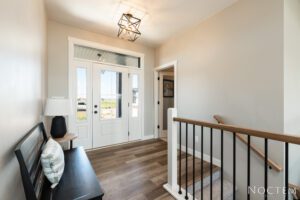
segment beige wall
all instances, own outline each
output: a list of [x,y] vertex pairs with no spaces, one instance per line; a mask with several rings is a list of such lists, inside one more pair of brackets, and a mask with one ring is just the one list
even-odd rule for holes
[[[284,9],[284,67],[284,110],[284,131],[287,133],[291,133],[300,135],[300,0],[285,0]],[[300,172],[299,168],[300,164],[300,147],[295,145],[290,145],[290,182],[300,185]]]
[[115,37],[110,37],[90,32],[84,30],[69,26],[65,25],[52,21],[48,21],[48,91],[48,96],[63,96],[68,97],[68,36],[73,37],[85,40],[96,42],[103,44],[134,51],[142,53],[145,55],[145,72],[144,70],[145,78],[145,120],[145,135],[153,135],[154,121],[154,114],[153,109],[154,105],[153,100],[153,71],[155,59],[155,53],[153,48],[142,46],[138,44],[122,40]]
[[[178,59],[178,116],[204,120],[213,121],[212,116],[218,114],[225,117],[226,122],[246,127],[283,132],[283,4],[283,0],[241,0],[185,33],[171,39],[156,50],[157,66]],[[238,200],[246,196],[246,146],[237,141],[237,170]],[[263,161],[253,155],[252,164],[252,184],[263,185]],[[232,163],[226,160],[232,160],[232,138],[227,136],[225,141],[225,165],[227,177],[232,177]],[[283,160],[283,146],[279,144],[270,142],[269,154],[272,159],[282,164]],[[283,183],[283,174],[270,171],[270,183],[278,185]],[[214,156],[220,159],[219,138],[216,134],[214,141]],[[205,153],[209,153],[209,146],[205,145]],[[262,142],[255,141],[260,147]]]
[[0,97],[1,101],[0,108],[0,125],[1,129],[0,134],[0,199],[7,200],[12,200],[25,199],[18,164],[14,152],[15,146],[28,130],[29,130],[39,121],[41,116],[45,91],[46,78],[45,74],[46,68],[46,19],[43,2],[39,0],[12,0],[6,1],[2,0],[0,3],[0,25],[1,29],[0,46]]

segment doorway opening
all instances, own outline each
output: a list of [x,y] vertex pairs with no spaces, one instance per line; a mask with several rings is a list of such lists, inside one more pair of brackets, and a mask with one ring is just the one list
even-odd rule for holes
[[167,141],[168,117],[168,108],[176,108],[176,87],[177,83],[176,76],[176,71],[177,63],[175,60],[174,62],[168,63],[159,67],[155,69],[155,105],[155,125],[156,123],[155,132],[155,137]]

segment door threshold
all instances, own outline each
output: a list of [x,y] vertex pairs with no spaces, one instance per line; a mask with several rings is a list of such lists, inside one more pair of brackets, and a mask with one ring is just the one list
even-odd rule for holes
[[139,140],[130,141],[116,144],[109,145],[101,147],[92,148],[90,149],[86,149],[86,152],[95,151],[95,150],[104,149],[106,148],[118,146],[128,144],[134,143],[142,141],[145,141],[141,139],[137,139]]

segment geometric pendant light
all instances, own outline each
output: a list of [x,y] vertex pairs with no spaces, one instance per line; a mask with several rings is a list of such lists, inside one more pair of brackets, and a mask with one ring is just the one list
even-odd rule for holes
[[139,38],[141,34],[139,30],[138,31],[141,21],[142,20],[132,16],[132,14],[126,13],[126,14],[124,13],[121,17],[118,23],[119,28],[118,35],[119,38],[126,39],[126,40],[134,42],[137,38]]

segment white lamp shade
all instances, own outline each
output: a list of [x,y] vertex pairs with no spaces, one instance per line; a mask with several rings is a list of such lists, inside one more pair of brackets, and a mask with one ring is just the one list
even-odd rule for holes
[[70,109],[69,101],[68,99],[60,98],[48,98],[46,104],[45,108],[45,112],[44,115],[47,116],[67,116],[69,113],[69,107]]

